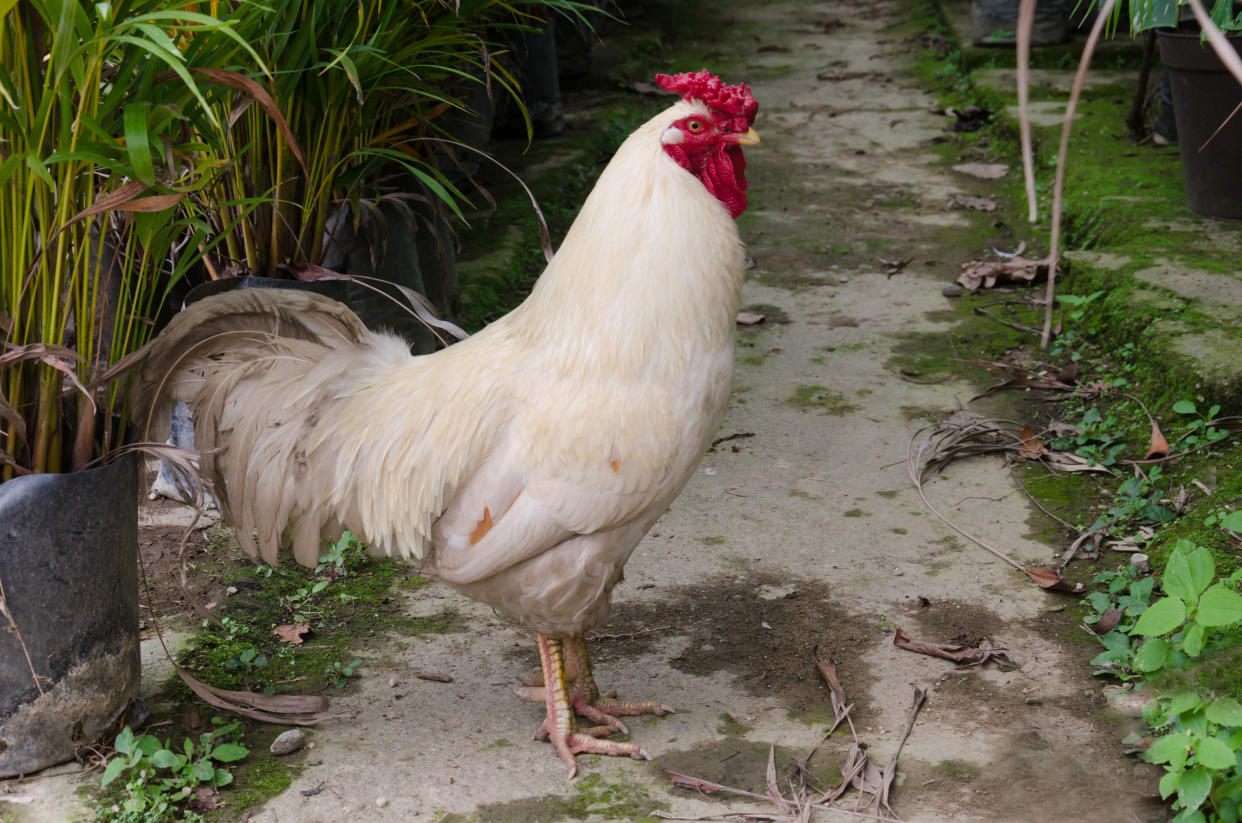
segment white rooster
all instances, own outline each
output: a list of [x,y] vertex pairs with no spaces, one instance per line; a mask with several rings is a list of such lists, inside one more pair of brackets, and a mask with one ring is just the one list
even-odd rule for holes
[[605,739],[624,727],[618,716],[669,711],[661,703],[604,700],[593,682],[584,633],[608,617],[611,594],[634,547],[684,487],[713,437],[729,396],[744,254],[734,220],[746,207],[743,146],[759,143],[751,126],[758,106],[746,86],[728,86],[707,72],[655,78],[683,98],[628,137],[601,175],[560,248],[526,300],[511,313],[466,340],[431,355],[412,356],[401,338],[369,332],[345,306],[317,295],[289,290],[244,290],[202,300],[176,316],[154,345],[141,370],[151,414],[147,436],[162,437],[171,398],[187,401],[194,413],[202,465],[242,546],[273,564],[287,525],[292,528],[294,557],[305,565],[317,562],[322,541],[350,528],[378,554],[423,560],[421,572],[520,620],[536,632],[548,712],[539,734],[549,738],[573,775],[578,751],[647,758],[638,745]]

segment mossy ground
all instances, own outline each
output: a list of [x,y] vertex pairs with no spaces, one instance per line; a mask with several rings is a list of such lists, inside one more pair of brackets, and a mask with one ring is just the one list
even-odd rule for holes
[[[1024,409],[1035,428],[1058,419],[1077,423],[1090,408],[1114,418],[1113,430],[1125,458],[1142,459],[1150,443],[1152,414],[1176,452],[1194,445],[1194,419],[1171,408],[1179,400],[1192,400],[1201,411],[1219,403],[1222,416],[1242,410],[1242,375],[1235,366],[1215,369],[1193,356],[1194,336],[1209,332],[1228,345],[1242,334],[1221,307],[1135,276],[1160,263],[1174,270],[1236,275],[1241,231],[1194,216],[1186,207],[1177,148],[1135,142],[1126,132],[1125,121],[1134,92],[1131,82],[1089,85],[1083,93],[1070,142],[1065,185],[1062,271],[1057,287],[1059,295],[1097,296],[1079,312],[1063,304],[1056,318],[1060,334],[1045,353],[1029,334],[997,332],[994,340],[975,335],[973,350],[993,357],[1049,363],[1054,369],[1075,361],[1080,367],[1079,384],[1101,383],[1107,389],[1097,396],[1025,398]],[[937,147],[948,160],[967,158],[1020,166],[1016,122],[1002,113],[1017,103],[1014,89],[981,82],[978,69],[1012,65],[1012,52],[959,47],[941,11],[957,5],[947,0],[938,7],[926,3],[920,24],[927,36],[918,74],[947,107],[979,106],[997,113],[990,125]],[[1235,436],[1162,465],[1166,504],[1183,498],[1175,519],[1160,526],[1147,548],[1158,575],[1175,541],[1186,538],[1211,550],[1219,573],[1227,574],[1242,564],[1242,549],[1207,518],[1238,507],[1242,497],[1242,445]],[[1079,530],[1088,527],[1115,499],[1119,484],[1138,470],[1150,473],[1153,464],[1118,466],[1114,475],[1052,475],[1033,467],[1022,473],[1024,484],[1048,509]],[[1052,185],[1060,127],[1034,127],[1036,190],[1041,219],[1032,226],[1013,218],[1004,228],[1029,244],[1026,256],[1037,257],[1047,252]],[[1153,685],[1167,691],[1193,684],[1219,694],[1242,693],[1242,649],[1234,645],[1189,671],[1161,676]],[[903,362],[891,364],[925,377],[948,372],[943,342],[910,338]],[[1003,306],[1005,321],[1033,328],[1041,326],[1043,307],[1014,299]],[[1008,214],[1025,213],[1021,175],[1012,174],[998,188]],[[1072,539],[1074,534],[1052,518],[1036,513],[1027,525],[1040,537]],[[1077,59],[1071,49],[1045,50],[1035,65],[1064,69]],[[1089,579],[1093,572],[1123,565],[1125,556],[1105,553],[1076,576]],[[1102,62],[1110,67],[1132,67],[1134,50],[1113,49]],[[1037,99],[1065,101],[1068,93],[1060,88],[1036,90]],[[981,304],[975,296],[957,304],[962,317]]]

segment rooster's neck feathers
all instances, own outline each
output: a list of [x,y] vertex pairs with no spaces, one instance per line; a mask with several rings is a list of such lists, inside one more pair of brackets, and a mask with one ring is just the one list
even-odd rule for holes
[[588,336],[596,354],[669,340],[664,356],[679,352],[668,365],[682,368],[691,351],[715,350],[731,346],[735,313],[738,304],[744,257],[738,232],[725,206],[665,152],[660,137],[671,124],[691,114],[708,114],[704,104],[680,102],[649,121],[628,137],[601,175],[562,244],[524,305],[503,320],[522,336],[577,346]]

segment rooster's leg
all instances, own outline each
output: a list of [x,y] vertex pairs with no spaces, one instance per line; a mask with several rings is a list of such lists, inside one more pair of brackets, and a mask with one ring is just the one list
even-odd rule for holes
[[537,634],[537,641],[545,685],[544,696],[547,709],[547,716],[536,737],[548,736],[567,767],[571,778],[577,774],[574,755],[581,752],[632,757],[636,759],[650,759],[649,755],[635,744],[598,739],[598,733],[607,733],[610,729],[577,730],[573,708],[570,699],[571,686],[567,683],[564,652],[564,641]]
[[595,723],[613,728],[623,733],[628,733],[625,727],[616,717],[649,714],[663,715],[673,712],[671,708],[657,701],[624,701],[613,699],[615,693],[610,697],[602,698],[594,679],[585,635],[576,635],[566,642],[567,667],[574,672],[574,680],[570,695],[572,704],[577,712]]

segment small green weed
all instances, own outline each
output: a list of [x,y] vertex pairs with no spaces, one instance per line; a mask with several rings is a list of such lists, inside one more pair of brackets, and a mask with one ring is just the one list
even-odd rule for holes
[[[1138,577],[1132,568],[1098,575],[1095,582],[1107,584],[1107,590],[1090,593],[1085,600],[1095,613],[1086,620],[1095,625],[1107,617],[1116,621],[1116,627],[1099,637],[1106,650],[1091,661],[1099,674],[1108,673],[1126,681],[1151,676],[1161,670],[1183,670],[1199,659],[1235,644],[1242,625],[1242,597],[1237,590],[1242,570],[1218,579],[1210,550],[1183,539],[1174,546],[1162,577],[1162,596],[1153,602],[1154,577]],[[1238,823],[1242,818],[1242,706],[1234,697],[1210,694],[1200,689],[1158,695],[1144,706],[1144,719],[1158,736],[1147,745],[1143,734],[1134,733],[1125,740],[1138,745],[1144,759],[1166,769],[1158,787],[1163,799],[1173,797],[1174,823]],[[1230,525],[1242,525],[1242,513],[1234,512],[1220,518]]]
[[1182,668],[1203,653],[1205,647],[1217,637],[1235,630],[1242,619],[1242,597],[1236,592],[1236,585],[1242,578],[1242,570],[1214,583],[1215,565],[1209,550],[1182,539],[1174,546],[1163,576],[1162,588],[1166,596],[1152,603],[1130,630],[1131,634],[1146,638],[1135,654],[1134,665],[1142,672],[1153,672],[1165,667]]
[[1179,440],[1179,444],[1187,451],[1209,445],[1228,437],[1228,430],[1215,428],[1211,425],[1220,411],[1220,405],[1212,405],[1205,415],[1200,412],[1195,403],[1189,400],[1181,400],[1173,404],[1173,410],[1181,415],[1194,417],[1187,425],[1187,431]]
[[124,778],[124,795],[109,805],[101,805],[97,810],[98,823],[162,823],[166,821],[198,822],[203,818],[186,805],[198,786],[220,788],[233,782],[232,773],[219,765],[242,760],[250,751],[235,740],[239,721],[226,723],[217,717],[212,720],[219,728],[200,735],[197,743],[188,738],[184,739],[180,752],[173,751],[170,742],[161,741],[152,735],[135,736],[127,725],[118,736],[114,744],[117,754],[106,766],[101,781],[101,787],[105,789],[119,779]]
[[1242,802],[1242,777],[1238,767],[1239,751],[1242,747],[1242,706],[1234,697],[1222,696],[1210,700],[1194,691],[1159,696],[1144,707],[1144,717],[1152,728],[1165,733],[1153,741],[1142,755],[1147,761],[1164,767],[1165,773],[1158,785],[1163,799],[1176,795],[1172,805],[1179,812],[1173,819],[1174,823],[1206,823],[1210,820],[1225,823],[1237,823]]
[[340,661],[334,661],[325,668],[325,672],[332,681],[334,686],[338,688],[344,688],[347,684],[350,678],[355,677],[357,668],[362,664],[361,659],[356,659],[348,664],[343,665]]

